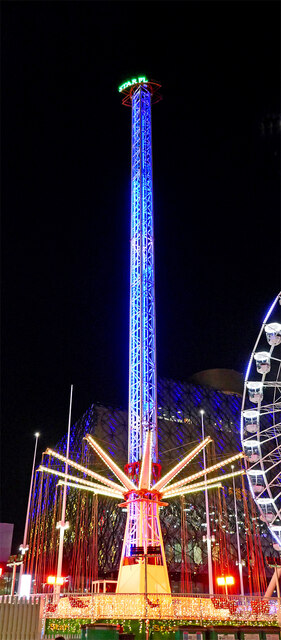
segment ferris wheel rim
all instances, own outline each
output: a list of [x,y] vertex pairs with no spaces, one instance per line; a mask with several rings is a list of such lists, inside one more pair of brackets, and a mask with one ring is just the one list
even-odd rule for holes
[[[281,358],[271,358],[274,348],[281,343],[269,344],[270,348],[267,352],[258,352],[257,349],[269,319],[279,301],[281,305],[281,290],[274,299],[267,312],[263,321],[248,363],[244,380],[244,385],[241,408],[240,438],[245,457],[245,468],[249,486],[253,499],[256,504],[262,520],[267,524],[269,530],[275,541],[281,546],[281,498],[279,509],[276,502],[281,495],[281,483],[277,484],[281,474],[275,476],[269,481],[268,475],[281,461],[281,442],[278,444],[278,439],[281,435],[281,422],[276,419],[274,408],[277,404],[276,414],[281,411],[281,383],[279,379],[281,368]],[[266,382],[266,377],[270,370],[263,369],[262,373],[257,369],[261,376],[259,381],[252,381],[253,388],[260,386],[261,394],[257,396],[258,400],[251,400],[256,403],[256,407],[251,409],[245,407],[249,377],[254,359],[258,360],[257,356],[262,357],[268,357],[271,365],[271,359],[279,362],[275,381]],[[257,414],[256,430],[251,433],[248,425],[248,436],[245,438],[245,420],[247,412],[254,418],[255,410]],[[267,413],[273,416],[273,422],[264,430],[260,430],[260,417]],[[263,406],[263,389],[269,389],[273,389],[273,401],[267,405]],[[277,446],[264,457],[263,453],[263,445],[271,440],[275,440]],[[255,449],[259,452],[253,455],[258,457],[250,462],[249,457],[249,447],[252,447],[252,453]],[[277,461],[267,468],[268,458],[276,456]],[[271,504],[272,512],[263,511],[262,505]],[[261,440],[260,436],[269,431],[269,440]],[[258,485],[258,476],[262,477],[261,491],[257,491]],[[280,485],[280,491],[274,496],[271,490]],[[267,516],[273,513],[271,523]],[[256,485],[251,481],[255,475]],[[245,455],[248,446],[248,456]],[[279,525],[273,525],[279,521]],[[280,426],[280,431],[276,430]],[[278,536],[275,531],[279,532]]]

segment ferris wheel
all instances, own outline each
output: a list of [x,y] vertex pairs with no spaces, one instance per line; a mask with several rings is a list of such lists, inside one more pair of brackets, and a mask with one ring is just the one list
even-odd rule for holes
[[241,415],[241,442],[245,456],[246,470],[250,490],[260,513],[260,517],[268,526],[274,541],[273,545],[276,550],[281,551],[281,374],[281,315],[280,311],[281,297],[281,291],[274,300],[267,313],[262,325],[248,364],[244,385]]

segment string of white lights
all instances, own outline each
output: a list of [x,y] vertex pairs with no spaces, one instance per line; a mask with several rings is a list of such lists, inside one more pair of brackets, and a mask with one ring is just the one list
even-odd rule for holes
[[66,458],[66,457],[47,447],[46,454],[47,454],[52,456],[63,462],[67,461],[69,466],[71,466],[79,471],[88,475],[108,486],[117,491],[123,491],[123,487],[114,482],[109,479],[102,476],[82,465],[76,462]]
[[167,491],[163,493],[163,498],[165,499],[170,497],[174,497],[186,494],[190,490],[188,489],[204,487],[213,483],[220,482],[236,476],[245,474],[245,470],[240,470],[235,472],[216,477],[187,487],[183,487],[177,490],[171,491]]
[[237,454],[215,464],[202,470],[175,483],[169,486],[168,490],[173,490],[184,485],[193,481],[215,470],[233,462],[238,459],[244,458],[244,454],[245,453],[241,452]]
[[117,497],[122,500],[123,494],[112,489],[108,489],[108,490],[104,487],[91,482],[84,479],[71,476],[68,476],[64,473],[57,470],[52,469],[43,465],[39,465],[38,471],[45,472],[49,474],[58,476],[67,480],[75,481],[78,485],[80,484],[85,486],[92,487],[97,492],[102,491],[108,491],[106,495],[110,495],[112,497]]

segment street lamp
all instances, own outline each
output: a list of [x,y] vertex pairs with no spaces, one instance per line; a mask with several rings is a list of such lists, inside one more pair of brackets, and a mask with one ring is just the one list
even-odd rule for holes
[[[33,461],[29,493],[27,509],[24,532],[23,543],[19,548],[24,560],[24,557],[29,548],[27,544],[27,537],[29,517],[32,491],[36,458],[38,439],[40,435],[38,431],[34,434],[35,438],[35,443]],[[18,590],[19,596],[21,595],[21,587],[23,570],[24,566],[23,560],[20,566]]]
[[[66,499],[67,483],[66,481],[64,486],[62,502],[61,520],[57,523],[56,528],[59,529],[60,536],[59,537],[59,544],[57,566],[57,580],[55,584],[54,591],[57,597],[59,597],[60,591],[60,581],[62,569],[63,554],[64,536],[64,531],[69,528],[69,521],[65,522],[66,506]],[[71,385],[70,394],[69,411],[68,426],[67,439],[66,454],[65,473],[65,477],[67,482],[68,477],[68,464],[69,456],[70,440],[71,418],[72,405],[73,385]]]
[[[206,521],[206,539],[207,547],[208,569],[209,591],[209,595],[213,595],[213,582],[212,559],[212,545],[211,547],[212,540],[210,527],[209,508],[208,491],[206,483],[205,485],[205,499]],[[201,418],[202,440],[206,439],[205,438],[204,421],[204,412],[203,408],[200,411]],[[203,450],[203,460],[204,470],[206,470],[206,458],[205,447]],[[205,472],[204,478],[205,484],[208,477]]]
[[10,556],[9,560],[7,564],[7,567],[12,567],[13,569],[12,574],[12,578],[10,594],[12,597],[14,594],[16,578],[16,567],[18,566],[22,566],[23,564],[23,557],[20,553],[18,556],[14,555],[15,556]]
[[[235,479],[233,476],[233,484],[234,506],[235,513],[236,531],[237,548],[238,556],[238,565],[239,569],[240,585],[240,591],[242,596],[244,596],[243,574],[243,566],[241,556],[240,538],[239,533],[238,515],[237,511],[236,492]],[[232,470],[234,469],[234,465],[231,465]]]

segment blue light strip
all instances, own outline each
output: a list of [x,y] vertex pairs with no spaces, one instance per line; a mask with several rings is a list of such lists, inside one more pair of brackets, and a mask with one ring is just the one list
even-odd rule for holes
[[157,402],[156,391],[156,353],[155,320],[154,265],[153,203],[152,158],[151,116],[151,97],[149,89],[143,86],[138,86],[132,96],[132,138],[131,181],[131,253],[130,276],[130,295],[129,396],[129,462],[136,462],[141,460],[144,445],[146,428],[150,428],[153,432],[152,458],[155,463],[158,459],[156,409]]

